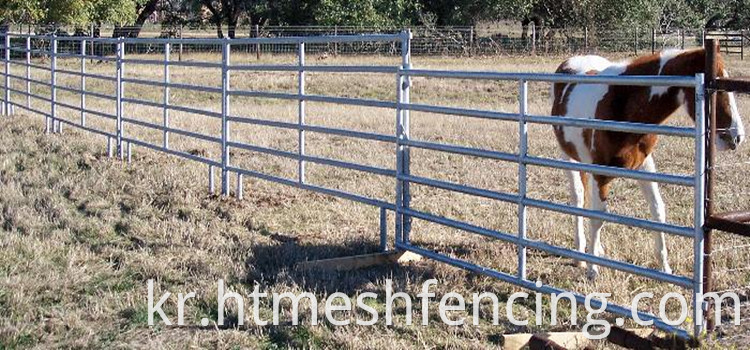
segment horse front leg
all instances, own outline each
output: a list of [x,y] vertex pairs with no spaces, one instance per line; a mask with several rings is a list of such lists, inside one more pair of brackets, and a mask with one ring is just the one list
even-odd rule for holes
[[[574,206],[578,208],[583,208],[585,204],[585,196],[587,179],[585,174],[574,170],[567,170],[565,171],[569,181],[570,201],[570,205]],[[584,218],[580,216],[575,216],[575,234],[574,238],[576,250],[580,252],[585,252],[586,240],[584,226]],[[574,260],[574,264],[585,269],[586,265],[586,262],[578,260]],[[573,162],[577,162],[564,154],[563,159]]]
[[[657,182],[643,181],[638,181],[638,184],[646,200],[649,204],[652,219],[662,223],[666,223],[666,215],[665,206],[660,193]],[[663,272],[672,273],[671,269],[668,262],[668,251],[667,251],[665,235],[663,232],[654,232],[654,241],[655,255],[661,266]],[[641,170],[651,172],[656,172],[654,161],[650,154],[644,161]]]
[[[589,190],[589,194],[590,209],[598,211],[607,211],[607,200],[609,189],[609,184],[613,178],[596,175],[588,174]],[[601,229],[603,225],[603,221],[599,219],[591,218],[590,225],[589,238],[587,248],[587,253],[596,256],[601,256],[604,252],[601,244],[600,235]],[[599,273],[598,266],[590,262],[585,276],[592,281],[596,279]]]

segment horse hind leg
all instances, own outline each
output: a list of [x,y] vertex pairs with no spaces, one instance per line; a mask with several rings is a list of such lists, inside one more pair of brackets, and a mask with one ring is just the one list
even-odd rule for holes
[[[666,222],[666,213],[665,206],[660,193],[657,183],[648,181],[638,181],[639,186],[645,198],[649,204],[652,219],[662,223]],[[663,232],[654,232],[654,246],[656,259],[660,262],[662,270],[667,273],[673,273],[668,262],[668,251],[667,251],[665,235]],[[649,155],[645,160],[643,165],[641,166],[641,170],[651,172],[655,172],[656,170],[653,158]]]
[[[578,171],[570,170],[565,170],[569,181],[570,199],[570,205],[574,206],[578,208],[583,208],[585,204],[586,182],[585,174]],[[584,228],[584,218],[580,216],[575,216],[575,235],[574,237],[576,250],[580,252],[585,252],[586,240]],[[574,265],[584,268],[586,267],[586,262],[578,260],[574,260]],[[568,158],[568,161],[575,162],[575,160]]]

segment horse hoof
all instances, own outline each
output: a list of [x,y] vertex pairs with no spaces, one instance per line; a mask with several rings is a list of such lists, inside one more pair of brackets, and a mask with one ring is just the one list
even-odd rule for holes
[[592,282],[596,280],[598,276],[599,272],[595,269],[589,268],[586,273],[586,277],[588,280]]

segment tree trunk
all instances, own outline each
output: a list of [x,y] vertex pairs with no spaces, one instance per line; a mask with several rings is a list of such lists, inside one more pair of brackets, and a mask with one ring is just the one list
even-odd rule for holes
[[150,16],[156,11],[159,0],[149,0],[143,7],[139,9],[138,15],[134,24],[127,26],[115,26],[112,36],[114,38],[125,37],[134,38],[138,37],[143,26]]

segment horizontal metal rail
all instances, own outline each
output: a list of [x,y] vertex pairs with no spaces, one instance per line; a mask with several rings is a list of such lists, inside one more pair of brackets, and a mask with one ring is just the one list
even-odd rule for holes
[[80,125],[79,123],[60,118],[56,119],[56,120],[63,123],[82,130],[96,134],[105,136],[110,137],[116,137],[116,134],[104,131],[90,127]]
[[135,104],[164,109],[165,108],[178,111],[206,116],[214,118],[221,119],[221,113],[215,112],[189,107],[170,104],[165,104],[162,102],[154,102],[145,100],[130,98],[122,98],[122,102]]
[[35,80],[35,79],[23,77],[24,76],[19,76],[12,74],[6,74],[11,78],[16,79],[21,81],[28,82],[41,85],[50,86],[52,84],[48,81]]
[[[59,100],[55,102],[57,106],[63,107],[71,109],[78,111],[83,111],[89,114],[113,120],[117,119],[116,115],[103,112],[91,109],[83,109],[79,106],[71,105],[66,103],[60,102],[59,101]],[[46,100],[49,101],[51,100]]]
[[222,68],[222,64],[214,62],[192,61],[167,61],[161,60],[139,59],[122,59],[122,62],[125,63],[145,65],[153,65],[164,66],[165,64],[171,66],[191,67],[210,68]]
[[295,152],[291,152],[275,149],[242,143],[231,141],[227,141],[228,146],[255,152],[297,160],[302,160],[324,165],[353,170],[396,178],[396,172],[394,170],[378,167],[359,164],[333,159],[308,155],[300,155]]
[[188,84],[176,83],[167,83],[159,81],[153,81],[141,79],[127,78],[123,78],[122,82],[126,83],[130,83],[140,85],[152,86],[157,87],[165,87],[181,89],[188,90],[199,91],[209,93],[220,93],[222,92],[221,88],[204,86],[200,86]]
[[25,92],[27,91],[20,90],[10,87],[9,86],[8,90],[15,93],[30,97],[36,99],[46,102],[51,102],[51,99],[50,99],[46,97],[36,95]]
[[288,71],[299,72],[297,71],[314,72],[349,73],[385,73],[394,74],[398,72],[398,67],[392,66],[367,66],[345,65],[332,65],[328,66],[320,65],[303,66],[297,65],[231,65],[226,68],[232,71],[278,71],[283,72]]
[[50,114],[47,112],[24,105],[26,104],[21,104],[11,101],[7,102],[14,106],[31,112],[36,113],[42,116],[49,118]]
[[163,131],[168,131],[171,133],[177,134],[194,138],[206,141],[217,143],[221,143],[221,138],[185,130],[171,127],[166,127],[162,125],[148,122],[136,119],[126,117],[122,117],[121,120],[125,122],[144,127],[156,130]]
[[[584,304],[586,301],[586,296],[581,294],[572,292],[567,290],[545,285],[541,287],[536,287],[536,282],[518,278],[517,276],[502,272],[438,253],[406,243],[396,241],[396,248],[410,251],[423,256],[475,273],[493,278],[525,288],[547,294],[554,294],[571,293],[579,304]],[[683,329],[667,324],[658,317],[652,314],[637,311],[636,313],[642,321],[648,320],[653,321],[655,326],[661,329],[674,334],[684,339],[689,338],[689,334]],[[605,310],[612,313],[630,317],[633,311],[630,308],[624,307],[611,303],[607,303]],[[600,300],[594,298],[590,300],[591,306],[598,309],[603,305]]]
[[565,214],[598,219],[609,222],[635,227],[641,228],[652,231],[668,233],[684,237],[692,237],[694,233],[694,228],[643,219],[606,212],[599,211],[530,198],[521,198],[517,195],[487,190],[469,186],[428,178],[411,175],[399,175],[396,179],[462,193],[516,204],[520,201],[525,205],[532,207],[559,212]]
[[693,283],[692,279],[685,277],[662,272],[636,265],[556,246],[540,241],[525,239],[520,239],[518,236],[484,228],[459,221],[438,216],[407,208],[401,208],[403,212],[413,217],[432,222],[457,229],[475,233],[480,235],[531,248],[546,252],[558,256],[580,260],[617,270],[692,289]]
[[516,154],[496,151],[486,150],[462,146],[438,143],[433,142],[408,139],[410,140],[401,140],[399,144],[407,145],[413,147],[424,149],[457,154],[499,160],[511,162],[518,162],[518,155]]
[[226,92],[231,96],[237,96],[263,98],[278,99],[293,100],[297,101],[301,100],[306,101],[348,105],[368,107],[385,108],[392,109],[396,108],[397,102],[368,99],[352,98],[331,96],[315,95],[301,95],[293,93],[272,92],[258,91],[235,90],[231,90]]
[[518,195],[487,190],[469,186],[454,183],[445,181],[410,175],[402,175],[397,178],[412,183],[424,185],[446,190],[497,200],[510,203],[517,203],[519,199]]
[[[544,124],[562,126],[586,128],[601,130],[646,134],[654,134],[687,137],[694,137],[694,128],[679,127],[651,124],[583,118],[556,116],[546,116],[526,115],[525,120],[530,123]],[[401,107],[406,110],[439,114],[462,116],[486,119],[506,121],[518,121],[519,118],[518,113],[511,113],[453,107],[439,106],[419,104],[402,104]]]
[[617,167],[583,163],[551,159],[547,158],[528,156],[519,158],[517,154],[479,149],[461,146],[414,140],[401,140],[400,144],[408,145],[413,147],[451,153],[499,160],[530,165],[534,165],[554,168],[559,169],[583,171],[594,174],[657,182],[667,184],[671,184],[690,187],[694,186],[694,178],[687,176],[648,172]]
[[116,82],[117,80],[116,78],[98,74],[87,73],[83,73],[79,71],[75,71],[57,68],[55,71],[57,73],[67,74],[76,76],[103,80],[112,82]]
[[22,52],[28,52],[34,54],[43,54],[47,55],[51,52],[46,50],[42,50],[32,49],[28,50],[24,47],[11,47],[9,48],[11,51]]
[[[56,36],[57,40],[62,41],[79,41],[83,40],[115,44],[121,40],[126,43],[163,44],[169,43],[174,44],[220,45],[223,43],[228,43],[233,45],[240,44],[288,44],[311,43],[335,43],[358,42],[399,42],[404,37],[398,32],[397,34],[376,34],[354,35],[345,35],[299,36],[264,38],[237,38],[229,39],[207,38],[205,39],[197,38],[101,38],[103,37],[94,38],[86,36]],[[49,40],[53,36],[18,33],[11,33],[10,37],[41,39]]]
[[51,67],[47,66],[33,64],[31,63],[27,63],[19,61],[14,61],[12,60],[8,62],[10,63],[10,64],[24,67],[28,67],[41,70],[47,71],[51,71]]
[[63,86],[61,85],[57,85],[56,88],[57,89],[74,93],[79,94],[84,94],[88,97],[91,97],[105,99],[112,101],[116,101],[116,97],[96,92],[89,91],[85,91],[78,89],[70,87]]
[[134,138],[125,136],[122,140],[133,144],[151,149],[166,153],[172,155],[195,161],[217,167],[221,167],[221,163],[213,160],[195,155],[185,152],[172,149],[166,148],[159,146]]
[[615,177],[619,177],[656,182],[664,184],[669,184],[692,187],[695,185],[693,177],[635,170],[618,167],[567,161],[538,157],[527,156],[522,158],[521,162],[525,164],[555,168],[559,169],[574,170],[600,175]]
[[355,138],[376,141],[391,143],[395,143],[397,139],[394,135],[389,135],[365,132],[334,128],[305,124],[300,126],[299,124],[279,121],[245,117],[237,117],[232,116],[227,117],[227,121],[249,124],[280,128],[292,130],[301,130],[319,133]]
[[225,42],[232,45],[251,44],[288,44],[311,43],[335,43],[358,42],[399,42],[402,38],[401,34],[368,34],[364,35],[317,36],[280,37],[268,38],[245,38],[223,39],[207,39],[185,38],[123,38],[125,43],[142,43],[163,44],[167,43],[176,44],[189,44],[220,45]]
[[116,57],[109,56],[89,55],[74,54],[68,53],[59,53],[55,55],[59,58],[66,58],[85,59],[105,61],[113,62],[118,61]]
[[505,73],[489,71],[457,71],[437,70],[415,69],[400,69],[398,73],[406,76],[434,78],[466,79],[473,80],[481,79],[485,80],[528,81],[559,83],[593,84],[608,85],[642,86],[695,87],[695,78],[684,76],[647,76],[625,75],[574,75],[554,73]]
[[541,209],[545,209],[571,215],[587,217],[628,226],[636,227],[658,232],[664,232],[684,237],[693,238],[694,234],[694,229],[690,227],[681,226],[653,221],[627,216],[589,209],[574,207],[536,199],[524,198],[523,204]]
[[377,207],[384,208],[391,211],[395,210],[395,205],[392,203],[355,194],[348,192],[310,184],[306,183],[300,183],[297,181],[252,170],[240,168],[233,166],[229,166],[227,170],[241,174],[246,175],[268,181],[321,193],[361,203]]
[[532,123],[585,128],[621,132],[644,134],[655,134],[660,135],[693,138],[695,133],[695,129],[687,127],[678,127],[672,126],[630,122],[616,121],[586,118],[551,116],[526,115],[526,121]]

